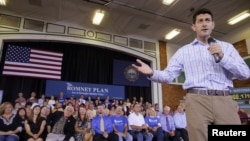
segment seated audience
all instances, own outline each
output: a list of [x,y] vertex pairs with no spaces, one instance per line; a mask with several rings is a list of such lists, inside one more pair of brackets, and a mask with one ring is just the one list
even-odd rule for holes
[[93,141],[100,141],[104,140],[109,141],[118,141],[118,135],[116,135],[113,131],[112,123],[111,118],[111,117],[104,115],[104,106],[103,104],[99,104],[97,107],[97,114],[92,120],[91,125],[94,131]]
[[186,114],[185,115],[184,109],[182,105],[179,105],[177,108],[175,113],[174,116],[173,116],[176,129],[176,130],[180,132],[180,136],[182,137],[183,141],[189,141],[187,129],[186,130],[187,125]]
[[59,110],[59,111],[63,111],[63,105],[57,100],[55,100],[55,107],[51,110],[52,112],[53,113]]
[[50,107],[52,111],[55,107],[55,102],[56,104],[55,97],[52,95],[51,95],[49,101],[48,99],[48,104]]
[[31,92],[30,96],[27,100],[27,102],[35,103],[39,102],[38,101],[36,97],[36,92],[32,91],[34,92]]
[[27,102],[25,106],[26,114],[28,118],[31,114],[31,108],[33,104],[32,102]]
[[38,100],[38,104],[41,106],[43,106],[43,104],[45,100],[45,94],[41,94],[41,96]]
[[66,99],[63,92],[60,92],[59,95],[58,100],[61,104],[63,108],[66,104]]
[[15,103],[19,103],[24,107],[26,103],[26,99],[24,97],[22,92],[19,92],[18,95],[18,97],[15,101]]
[[87,111],[85,105],[81,104],[78,108],[77,114],[76,121],[74,128],[75,128],[75,133],[74,138],[75,136],[75,141],[92,141],[93,135],[92,136],[91,125],[90,120],[87,115]]
[[95,117],[97,113],[96,109],[94,109],[94,104],[93,103],[89,103],[88,106],[88,111],[90,111],[93,117]]
[[13,114],[17,114],[18,109],[22,107],[20,104],[21,103],[15,103],[14,105]]
[[45,140],[47,136],[48,132],[49,128],[48,130],[50,123],[48,116],[50,115],[51,111],[49,107],[50,106],[41,106],[41,110],[40,115],[42,117],[46,120],[46,124],[45,128],[43,132],[43,140]]
[[160,108],[158,103],[155,103],[154,106],[154,108],[156,112],[158,117],[160,117],[160,116],[162,112]]
[[169,106],[165,106],[163,109],[163,112],[160,117],[162,128],[163,129],[164,141],[180,141],[180,133],[177,131],[176,130],[174,120],[171,114],[171,108]]
[[156,140],[157,141],[163,141],[163,133],[160,121],[160,119],[157,115],[157,114],[154,109],[153,107],[152,107],[148,109],[148,116],[145,117],[145,121],[148,127],[148,129],[149,131]]
[[21,119],[21,125],[23,130],[22,131],[18,133],[19,137],[19,141],[26,141],[25,138],[25,130],[24,125],[25,121],[27,118],[27,116],[26,111],[24,107],[22,107],[18,109],[17,114]]
[[148,126],[146,125],[143,115],[139,112],[141,112],[141,105],[139,103],[135,103],[133,106],[133,112],[129,114],[128,119],[129,128],[129,132],[133,137],[133,138],[138,140],[136,141],[152,141],[152,137],[153,138],[149,133],[148,130]]
[[40,116],[41,108],[39,104],[32,106],[32,111],[30,116],[25,121],[25,137],[26,141],[43,141],[43,134],[45,127],[46,123],[45,118],[41,117]]
[[130,107],[131,105],[131,103],[129,97],[128,99],[127,97],[126,102],[127,107]]
[[128,133],[128,123],[127,116],[126,118],[123,114],[122,106],[117,106],[115,110],[115,115],[114,115],[111,117],[113,125],[114,132],[119,136],[119,141],[124,141],[122,140],[129,141],[133,141],[133,137]]
[[109,100],[109,97],[106,97],[104,101],[104,104],[106,108],[110,109],[111,108],[111,104]]
[[84,104],[85,106],[86,102],[86,101],[84,97],[84,94],[81,94],[79,98],[79,102],[81,102],[78,104]]
[[74,108],[71,106],[66,106],[63,112],[61,111],[56,111],[55,113],[51,113],[51,115],[47,117],[49,118],[48,121],[50,122],[48,130],[48,134],[46,140],[47,141],[74,141],[74,135],[75,131],[74,129],[75,121],[76,121],[74,117],[73,118]]
[[9,102],[5,102],[1,104],[0,109],[0,141],[19,141],[19,138],[18,133],[22,131],[21,119],[20,118],[17,114],[13,114],[13,105]]

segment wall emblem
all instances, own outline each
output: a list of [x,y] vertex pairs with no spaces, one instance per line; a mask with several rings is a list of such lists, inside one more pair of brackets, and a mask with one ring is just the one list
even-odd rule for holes
[[126,79],[132,82],[136,81],[137,79],[138,81],[139,76],[139,72],[134,68],[131,66],[129,66],[125,68],[124,74]]

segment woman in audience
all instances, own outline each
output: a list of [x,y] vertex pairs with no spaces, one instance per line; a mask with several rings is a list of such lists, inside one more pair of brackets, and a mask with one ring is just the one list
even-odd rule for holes
[[32,113],[25,122],[25,129],[26,133],[25,137],[27,141],[43,141],[43,133],[46,123],[45,119],[42,117],[40,117],[40,112],[41,110],[40,105],[36,104],[38,105],[33,106],[32,109]]
[[93,101],[91,96],[88,96],[87,99],[86,104],[87,106],[94,103],[93,102]]
[[27,102],[25,106],[26,114],[28,118],[31,114],[31,108],[33,103],[31,102]]
[[93,115],[93,112],[91,110],[87,109],[86,113],[88,120],[89,118],[90,122],[95,115]]
[[30,95],[30,98],[27,99],[27,102],[35,103],[39,102],[38,101],[36,97],[36,92],[32,91]]
[[21,119],[21,122],[24,128],[24,123],[27,118],[27,116],[26,111],[24,107],[22,107],[18,109],[17,114]]
[[96,99],[94,101],[94,108],[97,109],[98,104],[99,106],[99,101],[100,100]]
[[21,125],[23,130],[22,131],[18,133],[19,137],[19,141],[26,141],[24,137],[25,131],[24,125],[25,121],[27,118],[27,116],[26,111],[24,107],[22,107],[18,109],[17,114],[21,119]]
[[55,107],[55,102],[56,104],[55,100],[55,97],[52,95],[51,94],[49,101],[48,99],[48,104],[50,107],[52,111]]
[[84,105],[80,105],[78,109],[76,121],[75,126],[75,141],[88,141],[92,140],[91,125],[90,120],[87,115],[86,112],[87,110],[85,106]]
[[50,116],[51,111],[49,107],[50,106],[42,106],[41,108],[40,117],[43,117],[46,121],[45,130],[44,128],[43,134],[43,136],[42,134],[44,141],[46,139],[48,132],[49,128],[48,130],[49,127],[47,126],[51,124],[50,123],[48,119],[49,114]]
[[74,107],[75,111],[78,111],[78,109],[80,105],[80,99],[78,97],[75,101],[75,103]]
[[22,107],[19,102],[18,102],[14,104],[13,114],[17,114],[18,109]]
[[22,92],[19,92],[18,95],[18,97],[15,101],[15,103],[19,103],[23,106],[25,106],[26,102],[26,99],[24,97]]
[[20,117],[16,115],[18,114],[13,114],[13,105],[9,102],[5,102],[1,104],[0,109],[0,141],[19,141],[19,138],[18,133],[22,131],[21,122]]
[[41,94],[41,96],[38,100],[38,104],[41,106],[42,106],[45,100],[45,94]]

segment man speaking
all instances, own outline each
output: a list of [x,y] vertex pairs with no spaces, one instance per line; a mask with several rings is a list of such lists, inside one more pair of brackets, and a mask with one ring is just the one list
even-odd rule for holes
[[[232,78],[234,77],[241,80],[250,78],[250,70],[249,68],[232,44],[215,39],[208,42],[211,33],[214,28],[215,24],[212,12],[207,9],[199,9],[193,16],[192,30],[196,32],[196,38],[190,43],[180,48],[173,56],[170,60],[168,66],[163,70],[153,70],[145,63],[138,59],[136,60],[139,65],[132,64],[133,67],[143,74],[147,75],[150,80],[161,83],[170,83],[184,70],[186,78],[182,88],[185,89],[187,93],[186,104],[187,128],[189,133],[189,141],[208,141],[208,125],[215,124],[215,125],[222,124],[220,125],[231,124],[241,124],[237,111],[237,107],[236,102],[232,100],[231,96],[229,95],[229,91],[233,86]],[[216,59],[215,61],[214,55]]]

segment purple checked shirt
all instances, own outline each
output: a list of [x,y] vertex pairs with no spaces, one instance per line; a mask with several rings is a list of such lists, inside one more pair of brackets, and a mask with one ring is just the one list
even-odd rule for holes
[[233,88],[233,84],[232,79],[234,77],[240,80],[246,79],[250,78],[250,69],[239,54],[237,50],[233,46],[233,45],[226,42],[221,41],[217,40],[216,41],[222,48],[224,55],[220,62],[216,64],[213,57],[208,50],[209,45],[201,42],[196,39],[192,42],[184,46],[177,51],[170,60],[167,67],[163,70],[154,70],[153,75],[149,79],[155,82],[166,83],[171,83],[175,78],[179,76],[182,71],[186,72],[185,73],[185,81],[183,85],[183,89],[196,88],[204,89],[227,90]]

